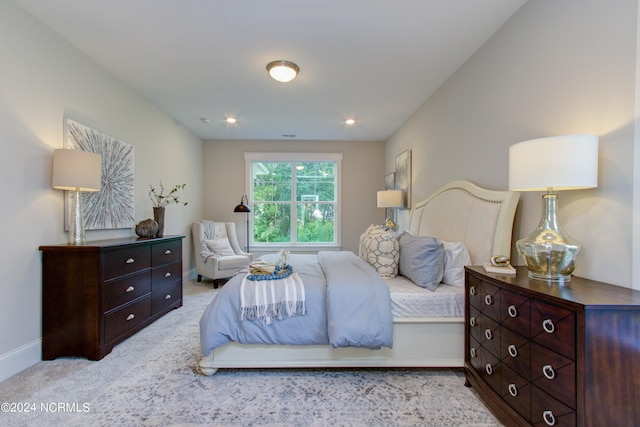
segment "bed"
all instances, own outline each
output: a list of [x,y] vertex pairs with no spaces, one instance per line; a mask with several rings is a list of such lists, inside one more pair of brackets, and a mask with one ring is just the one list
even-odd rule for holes
[[[464,286],[439,285],[435,292],[420,290],[427,298],[444,298],[444,304],[453,308],[446,313],[437,315],[401,313],[395,308],[391,321],[392,346],[383,345],[366,347],[337,346],[326,344],[296,345],[280,344],[242,344],[238,342],[230,342],[213,348],[203,331],[202,327],[206,313],[201,320],[201,342],[204,355],[199,362],[199,370],[206,375],[212,375],[220,368],[290,368],[313,367],[464,367],[464,321],[462,306],[464,299]],[[493,255],[509,255],[511,251],[511,240],[514,216],[519,198],[519,192],[501,191],[485,189],[465,180],[457,180],[444,185],[426,199],[414,204],[404,230],[416,236],[432,236],[447,242],[461,242],[468,252],[471,264],[478,265],[489,261]],[[399,275],[396,279],[386,279],[392,302],[407,289],[418,288]],[[231,279],[220,292],[236,281],[242,280],[241,274]],[[209,306],[207,311],[214,312]]]

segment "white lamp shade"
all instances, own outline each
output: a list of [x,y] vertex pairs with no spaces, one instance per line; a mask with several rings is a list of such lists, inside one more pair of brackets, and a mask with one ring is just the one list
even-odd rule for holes
[[513,191],[539,191],[581,189],[597,187],[598,165],[598,137],[594,135],[564,135],[530,140],[512,145],[509,150],[509,189]]
[[53,157],[53,166],[52,187],[58,189],[75,191],[92,192],[100,191],[101,187],[101,155],[83,150],[67,149],[55,149]]
[[377,191],[377,207],[382,208],[398,207],[402,207],[403,205],[402,190],[386,190],[382,191]]

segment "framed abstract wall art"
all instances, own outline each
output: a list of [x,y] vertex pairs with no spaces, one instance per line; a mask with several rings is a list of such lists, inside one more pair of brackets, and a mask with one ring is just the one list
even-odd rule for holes
[[411,180],[412,176],[411,167],[411,150],[406,150],[396,156],[395,163],[395,189],[401,190],[403,191],[404,205],[402,209],[411,209]]
[[[132,145],[125,143],[72,120],[66,119],[64,125],[65,140],[64,148],[82,150],[100,154],[102,158],[102,181],[101,192],[81,193],[82,201],[82,213],[86,230],[111,229],[131,228],[135,226],[135,186],[134,163],[134,149]],[[68,220],[71,192],[67,192],[65,200],[65,224],[68,224]]]
[[385,176],[385,190],[394,190],[395,188],[395,172],[391,172]]

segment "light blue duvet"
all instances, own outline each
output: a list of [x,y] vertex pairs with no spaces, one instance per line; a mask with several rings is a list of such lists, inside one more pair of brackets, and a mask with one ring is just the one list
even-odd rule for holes
[[[321,251],[316,255],[304,255],[292,254],[289,261],[304,283],[307,314],[278,320],[269,325],[259,321],[240,320],[241,312],[239,290],[244,273],[238,274],[225,284],[207,307],[200,320],[200,338],[203,354],[208,355],[213,349],[233,341],[244,344],[277,344],[300,345],[329,344],[334,347],[352,346],[373,349],[392,346],[392,320],[389,290],[386,284],[371,266],[352,252]],[[279,255],[268,255],[263,257],[267,262],[276,263]]]

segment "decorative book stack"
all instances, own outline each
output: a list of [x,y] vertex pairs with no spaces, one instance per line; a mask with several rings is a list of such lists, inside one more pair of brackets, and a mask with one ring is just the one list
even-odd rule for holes
[[512,266],[509,264],[507,264],[503,266],[497,266],[493,265],[490,263],[485,262],[483,265],[484,270],[489,273],[502,274],[511,275],[515,275],[516,273],[516,269]]

